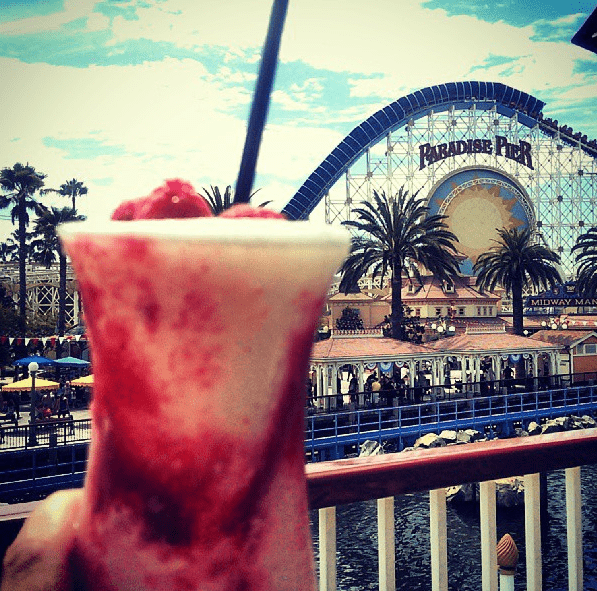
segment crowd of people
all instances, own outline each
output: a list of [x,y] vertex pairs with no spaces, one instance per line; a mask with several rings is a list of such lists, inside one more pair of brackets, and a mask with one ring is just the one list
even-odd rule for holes
[[[417,404],[422,402],[424,394],[428,391],[429,386],[428,381],[424,376],[417,376],[414,388],[410,387],[410,378],[408,373],[389,375],[382,373],[378,376],[377,372],[373,371],[365,380],[362,393],[359,389],[359,381],[355,375],[351,373],[347,393],[342,392],[343,381],[338,377],[337,385],[336,408],[343,408],[345,404],[346,394],[350,404],[357,408],[363,405],[367,408],[385,406],[389,407],[399,405],[412,403]],[[312,379],[308,379],[307,386],[307,402],[310,407],[317,406],[317,391]]]
[[[442,385],[431,386],[430,369],[423,366],[414,376],[413,385],[407,367],[395,368],[389,373],[371,371],[364,382],[362,391],[359,391],[359,379],[350,365],[344,366],[342,373],[338,372],[335,395],[327,394],[327,398],[335,397],[335,409],[343,409],[348,402],[353,408],[391,407],[406,404],[421,404],[426,397],[443,399],[455,392],[466,392],[472,395],[491,396],[506,392],[514,392],[517,388],[526,387],[529,391],[535,388],[543,390],[548,388],[550,383],[549,369],[546,362],[539,364],[536,377],[528,367],[522,376],[517,376],[513,367],[507,364],[503,369],[500,378],[497,380],[490,360],[486,359],[481,362],[478,382],[473,382],[473,373],[469,370],[464,371],[454,360],[445,368]],[[317,391],[315,377],[311,376],[307,382],[307,403],[310,408],[329,409],[330,405]],[[348,372],[348,389],[346,392],[346,381],[340,376]]]
[[[36,420],[40,421],[66,418],[70,416],[72,408],[83,407],[88,405],[87,394],[84,388],[76,387],[71,386],[68,381],[63,380],[60,385],[59,389],[55,391],[48,391],[48,390],[37,392],[36,403]],[[21,395],[17,392],[0,392],[0,416],[7,420],[20,419],[21,415],[20,411],[21,407]]]
[[4,418],[5,420],[20,419],[20,395],[15,392],[2,392],[0,395],[0,413]]
[[56,394],[50,391],[46,391],[38,400],[36,407],[36,416],[37,420],[49,420],[53,418],[65,418],[70,416],[71,395],[72,389],[68,383],[64,383],[56,392]]

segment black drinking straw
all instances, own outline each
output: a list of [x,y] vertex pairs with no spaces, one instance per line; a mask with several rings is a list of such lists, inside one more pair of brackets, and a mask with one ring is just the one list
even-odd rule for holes
[[241,162],[236,184],[234,203],[248,203],[250,198],[261,140],[267,114],[272,86],[276,68],[278,55],[288,4],[288,0],[274,0],[257,81],[255,89]]

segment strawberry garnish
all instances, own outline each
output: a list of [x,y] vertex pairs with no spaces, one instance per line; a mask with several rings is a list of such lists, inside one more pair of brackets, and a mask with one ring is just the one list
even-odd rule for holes
[[[148,196],[133,200],[125,201],[112,213],[111,220],[125,221],[145,219],[165,219],[180,218],[213,217],[213,213],[205,198],[197,193],[190,183],[178,179],[169,180],[162,186],[156,189]],[[231,219],[253,218],[286,219],[285,215],[263,207],[254,207],[245,203],[238,203],[220,213],[219,217]]]
[[214,216],[205,198],[195,192],[191,184],[178,179],[167,180],[164,185],[154,190],[149,196],[134,200],[124,202],[112,213],[112,219],[123,221],[145,219],[161,219],[207,217]]

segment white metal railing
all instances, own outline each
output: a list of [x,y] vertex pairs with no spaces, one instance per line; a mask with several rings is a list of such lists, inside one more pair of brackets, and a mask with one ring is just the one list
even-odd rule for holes
[[365,328],[363,329],[349,330],[331,329],[332,336],[336,338],[341,337],[349,337],[353,338],[358,337],[383,337],[383,328]]
[[[336,591],[336,505],[377,498],[379,591],[395,591],[394,496],[384,494],[393,489],[397,494],[429,490],[430,546],[432,591],[448,591],[447,518],[445,486],[480,480],[480,519],[482,591],[498,590],[496,503],[496,478],[524,475],[526,572],[527,591],[542,591],[542,574],[540,503],[541,499],[540,474],[526,469],[532,466],[541,472],[564,468],[565,472],[567,538],[569,591],[583,591],[583,563],[580,465],[597,463],[597,430],[480,443],[402,454],[392,454],[308,465],[307,470],[312,507],[319,508],[319,591]],[[493,478],[483,479],[488,473]],[[441,486],[430,488],[433,483]]]
[[[336,591],[336,505],[377,499],[378,577],[380,591],[395,591],[395,529],[394,496],[429,490],[430,547],[432,591],[447,591],[449,578],[447,546],[446,487],[468,482],[480,482],[481,591],[498,591],[497,563],[496,490],[495,479],[511,476],[524,476],[525,500],[525,526],[526,590],[541,591],[543,581],[540,514],[541,490],[539,472],[564,469],[569,591],[583,591],[583,554],[581,512],[581,466],[597,463],[597,428],[587,430],[477,443],[403,453],[310,464],[306,466],[310,506],[319,510],[319,591]],[[0,522],[25,518],[37,503],[0,507]]]
[[504,333],[506,332],[506,328],[505,324],[500,325],[492,324],[485,325],[476,325],[474,326],[470,325],[466,327],[465,332],[467,334],[483,334]]

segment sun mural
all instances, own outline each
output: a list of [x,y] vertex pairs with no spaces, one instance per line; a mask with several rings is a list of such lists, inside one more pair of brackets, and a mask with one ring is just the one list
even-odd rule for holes
[[534,226],[534,216],[530,204],[514,181],[501,173],[487,168],[473,168],[459,170],[440,181],[432,191],[428,203],[431,213],[438,213],[448,216],[446,222],[449,228],[458,238],[457,249],[467,258],[461,265],[461,271],[468,274],[472,273],[472,268],[478,257],[495,245],[494,241],[498,239],[498,230]]

